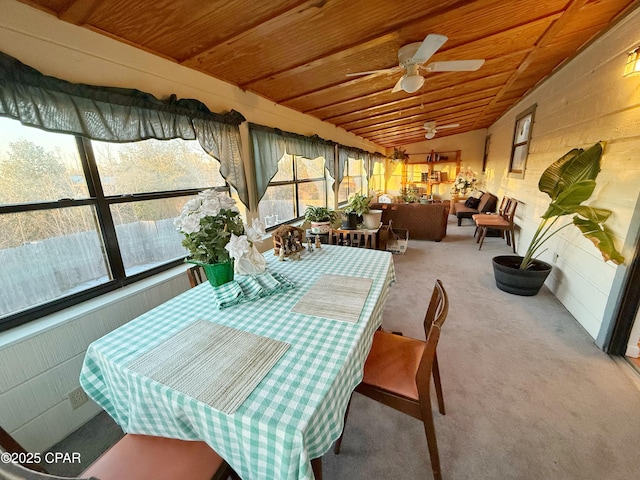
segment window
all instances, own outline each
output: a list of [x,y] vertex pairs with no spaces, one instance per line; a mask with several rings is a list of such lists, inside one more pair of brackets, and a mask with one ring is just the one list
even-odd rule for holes
[[181,236],[174,228],[173,221],[188,198],[205,188],[225,185],[217,162],[201,149],[197,141],[173,140],[147,140],[133,143],[115,144],[92,141],[24,126],[15,120],[0,117],[0,229],[3,233],[0,239],[0,330],[7,328],[73,304],[177,264],[186,255]]
[[278,162],[278,170],[275,176],[270,181],[265,193],[258,206],[259,217],[264,223],[267,229],[302,217],[307,206],[322,206],[333,205],[333,196],[327,188],[328,175],[325,169],[325,161],[323,157],[318,157],[314,159],[310,159],[296,155],[285,154]]
[[361,159],[356,159],[348,157],[346,161],[344,170],[345,174],[340,184],[338,192],[338,202],[340,203],[347,202],[350,196],[356,193],[368,194],[368,189],[367,174],[364,165],[364,161]]
[[535,104],[523,112],[516,117],[516,123],[514,132],[513,141],[510,164],[508,173],[510,177],[523,179],[524,175],[529,146],[532,130],[536,106]]
[[373,163],[373,171],[371,176],[369,180],[369,189],[381,193],[385,192],[385,163],[381,161],[377,161]]

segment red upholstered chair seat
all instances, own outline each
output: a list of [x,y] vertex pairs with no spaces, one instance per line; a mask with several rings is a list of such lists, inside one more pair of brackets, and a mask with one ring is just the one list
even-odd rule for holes
[[389,333],[377,331],[374,336],[373,345],[365,364],[363,382],[417,401],[419,398],[416,383],[416,376],[426,342]]
[[[210,447],[202,441],[189,441],[142,435],[128,434],[107,451],[82,474],[86,477],[94,477],[104,480],[208,480],[215,478],[227,478],[229,469],[223,459]],[[214,477],[218,471],[221,477]]]

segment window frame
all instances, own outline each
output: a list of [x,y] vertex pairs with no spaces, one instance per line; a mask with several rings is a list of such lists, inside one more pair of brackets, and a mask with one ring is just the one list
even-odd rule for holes
[[99,173],[99,169],[90,140],[73,134],[57,133],[74,137],[88,192],[88,197],[77,199],[66,198],[55,201],[39,201],[27,203],[8,204],[0,205],[0,214],[19,213],[33,211],[41,211],[91,205],[94,209],[99,228],[98,234],[101,238],[105,249],[104,253],[112,279],[98,285],[45,302],[0,318],[0,332],[10,329],[121,288],[182,264],[187,256],[165,262],[140,272],[126,275],[125,268],[118,241],[114,222],[110,209],[111,205],[169,198],[194,196],[201,191],[213,188],[230,192],[229,184],[225,181],[225,186],[212,186],[197,188],[187,188],[165,191],[157,191],[129,194],[105,195]]
[[[362,158],[356,158],[348,156],[345,161],[344,170],[345,174],[337,188],[338,205],[342,207],[347,205],[351,196],[356,193],[361,193],[368,195],[370,182],[370,178],[369,174],[365,165],[365,160]],[[358,191],[350,192],[347,186],[347,195],[345,200],[341,201],[339,199],[340,190],[342,182],[349,178],[357,178],[355,176],[349,175],[350,171],[350,167],[349,166],[350,160],[362,162],[362,168],[363,172],[359,175],[357,177],[360,178],[362,183],[365,187],[363,193],[362,188]]]
[[[313,160],[315,159],[308,159],[300,155],[284,153],[292,157],[292,180],[288,180],[270,181],[267,186],[267,191],[269,187],[293,185],[294,189],[294,218],[281,222],[265,228],[265,232],[270,232],[276,229],[283,224],[291,224],[299,221],[304,218],[304,212],[300,212],[299,185],[306,183],[311,183],[321,181],[323,182],[324,200],[324,206],[331,208],[328,204],[327,177],[328,173],[325,165],[324,170],[324,177],[318,177],[308,178],[302,179],[298,179],[298,167],[297,162],[300,159]],[[259,213],[259,202],[257,209]]]
[[[514,128],[509,166],[508,171],[508,177],[513,178],[520,179],[524,178],[528,156],[529,148],[534,123],[535,111],[538,104],[534,104],[516,116]],[[521,127],[528,119],[528,128],[526,134],[526,139],[517,143],[518,131]],[[515,156],[516,150],[522,146],[524,149],[523,158],[517,166],[515,163]]]

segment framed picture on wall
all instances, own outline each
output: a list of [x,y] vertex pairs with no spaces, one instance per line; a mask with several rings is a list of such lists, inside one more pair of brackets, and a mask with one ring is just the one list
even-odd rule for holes
[[514,132],[508,175],[514,178],[524,178],[526,163],[534,118],[536,103],[516,117],[516,122]]

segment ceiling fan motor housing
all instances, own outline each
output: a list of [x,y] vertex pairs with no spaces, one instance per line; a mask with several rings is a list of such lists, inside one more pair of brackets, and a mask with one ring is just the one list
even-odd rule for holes
[[414,56],[418,49],[422,44],[422,42],[416,42],[414,43],[408,44],[400,48],[398,52],[399,65],[405,67],[413,64],[417,64],[417,62],[413,60],[413,56]]

